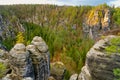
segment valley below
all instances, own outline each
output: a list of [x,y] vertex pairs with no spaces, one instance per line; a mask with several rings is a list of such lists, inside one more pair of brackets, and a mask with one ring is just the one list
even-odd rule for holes
[[39,5],[5,5],[4,6],[0,5],[0,80],[119,80],[120,78],[120,58],[119,60],[120,54],[120,46],[119,48],[120,42],[120,7],[112,7],[105,4],[101,4],[97,6],[68,6],[46,5]]

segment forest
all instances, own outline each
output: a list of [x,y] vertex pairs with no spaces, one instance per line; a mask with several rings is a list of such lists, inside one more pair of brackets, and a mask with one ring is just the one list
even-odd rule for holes
[[[71,74],[80,72],[85,63],[86,55],[89,50],[93,45],[96,41],[93,40],[88,37],[89,36],[85,37],[83,31],[83,24],[85,20],[86,17],[90,18],[90,12],[91,14],[97,9],[102,9],[106,8],[110,9],[111,13],[111,28],[119,28],[120,22],[120,9],[119,7],[115,8],[114,6],[111,7],[106,4],[100,4],[102,5],[94,6],[66,6],[46,5],[12,5],[0,6],[0,18],[2,15],[3,24],[6,24],[7,22],[7,27],[8,31],[5,31],[3,32],[1,37],[5,37],[3,38],[5,39],[1,38],[1,41],[4,46],[5,45],[8,50],[8,51],[17,43],[21,42],[27,45],[30,44],[30,43],[34,36],[40,36],[44,39],[47,44],[49,48],[50,54],[50,60],[51,62],[60,61],[64,63],[66,67],[67,70],[65,74],[65,80],[68,80]],[[9,32],[9,35],[7,35],[7,32]],[[14,32],[14,35],[11,34]],[[22,25],[22,29],[21,27]]]

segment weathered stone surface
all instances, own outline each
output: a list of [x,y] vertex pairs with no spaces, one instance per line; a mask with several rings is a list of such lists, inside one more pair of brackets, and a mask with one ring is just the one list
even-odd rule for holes
[[98,41],[90,50],[87,54],[86,62],[84,67],[83,67],[78,79],[79,80],[114,80],[114,78],[113,69],[118,68],[120,68],[120,54],[118,53],[114,53],[109,55],[101,50],[105,48],[105,43],[107,42],[111,39],[117,36],[109,36],[107,37],[104,39]]
[[36,46],[39,50],[39,51],[44,53],[48,51],[48,47],[44,41],[41,37],[35,36],[37,37],[34,37],[31,43]]
[[50,80],[57,80],[53,77],[51,76],[47,79]]
[[10,74],[7,74],[6,76],[1,79],[3,80],[13,80],[10,78]]
[[73,74],[70,78],[69,80],[77,80],[78,76],[78,74]]
[[15,74],[20,76],[21,77],[30,77],[34,79],[34,72],[32,62],[28,51],[26,51],[26,48],[24,44],[20,43],[17,44],[12,48],[10,52],[11,57],[10,61],[12,62],[10,62],[13,67],[12,67],[14,71]]
[[55,63],[51,63],[51,76],[52,76],[57,80],[63,80],[65,71],[66,70],[65,65],[61,62],[53,62]]
[[10,51],[9,53],[1,49],[0,50],[0,62],[1,62],[8,66],[8,68],[6,72],[6,75],[1,79],[0,80],[48,80],[48,79],[50,75],[50,55],[48,49],[48,47],[44,41],[41,37],[35,36],[37,37],[34,37],[31,43],[31,44],[26,47],[24,44],[20,43],[16,44]]
[[92,80],[91,77],[89,70],[88,71],[87,66],[84,66],[81,71],[80,75],[78,76],[78,80]]
[[34,80],[30,77],[25,77],[27,78],[21,79],[24,80]]
[[48,78],[50,74],[50,58],[48,50],[48,47],[44,41],[41,37],[35,36],[37,37],[34,37],[31,43],[31,45],[29,45],[25,48],[29,51],[30,51],[31,55],[30,53],[34,67],[35,75],[35,80],[48,80]]

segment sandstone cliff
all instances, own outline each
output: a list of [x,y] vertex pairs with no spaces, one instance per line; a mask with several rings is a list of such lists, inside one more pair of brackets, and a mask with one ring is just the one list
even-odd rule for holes
[[[113,70],[117,68],[120,68],[120,61],[119,63],[120,59],[119,61],[120,54],[117,50],[117,52],[113,52],[110,54],[104,50],[106,48],[107,44],[111,39],[116,38],[116,36],[109,36],[104,39],[98,41],[90,50],[87,54],[87,56],[86,60],[85,65],[82,69],[80,74],[78,78],[78,80],[113,80],[115,79],[115,75],[113,74]],[[112,52],[113,47],[111,50]]]
[[111,18],[111,12],[109,8],[103,8],[105,7],[98,9],[100,8],[95,7],[97,8],[93,9],[89,12],[88,13],[84,21],[83,26],[83,31],[85,35],[85,36],[89,36],[90,38],[95,39],[99,37],[100,35],[101,37],[101,34],[105,32],[110,30]]

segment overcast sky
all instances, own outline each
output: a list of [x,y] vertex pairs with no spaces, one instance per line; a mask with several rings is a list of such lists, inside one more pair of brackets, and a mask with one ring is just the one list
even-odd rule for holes
[[0,5],[13,4],[50,4],[63,5],[73,5],[71,6],[80,5],[96,5],[104,3],[108,3],[106,4],[111,5],[120,6],[120,0],[0,0]]

